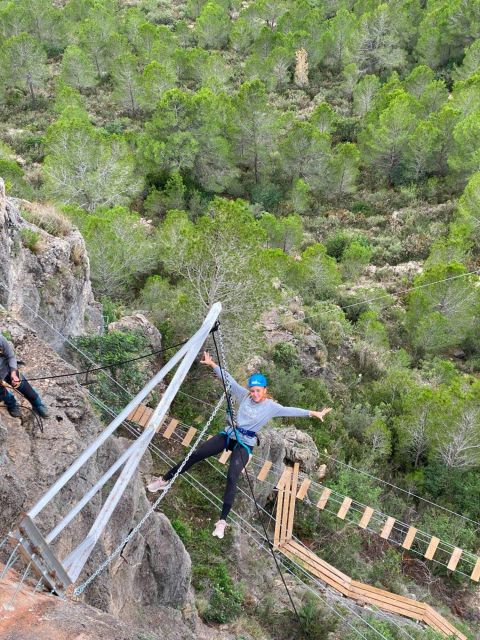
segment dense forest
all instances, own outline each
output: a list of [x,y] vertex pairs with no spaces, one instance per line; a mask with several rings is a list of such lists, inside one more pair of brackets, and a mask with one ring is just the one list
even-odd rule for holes
[[[225,305],[222,322],[232,371],[241,377],[252,358],[267,372],[273,395],[286,405],[335,408],[320,428],[313,420],[295,424],[310,433],[329,468],[331,486],[472,552],[479,553],[480,487],[480,283],[477,273],[480,240],[480,0],[213,0],[130,0],[0,0],[0,171],[10,195],[38,202],[24,210],[25,218],[59,236],[76,224],[87,242],[94,288],[108,322],[134,309],[143,309],[162,332],[166,346],[187,338],[215,300]],[[479,616],[465,605],[475,585],[438,565],[409,561],[395,548],[375,549],[356,527],[339,530],[336,519],[304,517],[303,535],[321,537],[323,556],[354,576],[402,593],[422,589],[455,603],[475,628]],[[136,355],[142,346],[133,335],[108,335],[79,339],[99,359]],[[221,604],[235,618],[242,595],[233,587],[225,564],[216,572],[200,571],[202,557],[195,558],[197,586],[226,583]],[[186,388],[192,396],[215,401],[219,388],[198,368]],[[205,415],[206,407],[182,395],[175,405],[176,414],[188,422]],[[142,385],[142,372],[133,365],[115,374],[132,388]],[[123,405],[101,377],[97,391],[115,408]],[[403,493],[335,462],[328,456],[401,487]],[[42,250],[39,235],[27,230],[21,240],[34,252]],[[188,544],[192,525],[177,518],[177,526]],[[271,341],[265,333],[266,319],[284,339]],[[413,496],[418,495],[471,519],[465,520]],[[214,623],[226,618],[206,610]],[[317,629],[308,638],[328,637]],[[386,625],[383,634],[398,637]]]

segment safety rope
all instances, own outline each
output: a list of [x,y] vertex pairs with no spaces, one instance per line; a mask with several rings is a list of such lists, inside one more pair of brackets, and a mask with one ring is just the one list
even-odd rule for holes
[[[241,444],[241,438],[237,430],[237,426],[236,418],[231,397],[231,387],[229,379],[225,379],[224,372],[227,371],[225,350],[222,333],[220,328],[218,328],[218,333],[220,345],[220,355],[214,333],[212,333],[212,337],[220,367],[221,378],[224,389],[229,414],[237,442]],[[273,546],[270,540],[261,515],[258,503],[255,496],[251,479],[247,468],[249,459],[244,468],[245,473],[256,509],[258,518],[263,529],[265,537],[268,541],[269,547],[275,562],[276,567],[281,578],[291,603],[293,609],[300,623],[301,619],[293,600],[289,589],[279,565]]]
[[139,522],[118,546],[114,550],[85,581],[74,589],[74,596],[80,596],[84,591],[111,563],[121,552],[125,545],[133,538],[170,490],[174,483],[200,442],[203,436],[209,428],[218,411],[223,404],[224,396],[222,395],[210,417],[199,434],[194,444],[181,464],[176,472],[155,502],[151,506]]
[[184,341],[162,349],[150,352],[147,354],[133,358],[123,360],[107,365],[90,368],[85,370],[62,374],[45,376],[41,377],[29,378],[29,381],[49,380],[54,379],[86,374],[87,376],[92,373],[102,370],[106,370],[126,364],[144,359],[164,353],[179,346],[183,346],[188,340]]

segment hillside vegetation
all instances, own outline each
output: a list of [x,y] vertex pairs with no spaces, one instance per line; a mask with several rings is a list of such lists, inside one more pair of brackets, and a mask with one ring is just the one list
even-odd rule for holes
[[[170,345],[189,336],[214,300],[224,304],[223,325],[232,370],[241,376],[254,356],[268,375],[273,395],[284,404],[309,407],[334,406],[323,427],[309,420],[295,425],[310,432],[320,452],[402,487],[404,494],[326,458],[332,487],[473,553],[479,553],[480,487],[480,286],[476,272],[480,241],[480,0],[340,0],[166,1],[69,0],[0,0],[0,171],[10,195],[45,203],[24,209],[25,218],[57,235],[76,223],[87,243],[95,292],[110,322],[133,308],[147,311]],[[338,531],[334,519],[305,515],[298,534],[322,541],[322,556],[357,578],[401,592],[426,590],[453,605],[474,628],[480,622],[472,604],[473,585],[462,577],[375,543],[354,527]],[[103,360],[135,351],[135,339],[125,335],[125,344],[106,338],[82,338],[82,346]],[[212,402],[219,390],[197,369],[185,391]],[[206,406],[182,395],[174,410],[185,421],[206,417]],[[224,564],[218,577],[198,571],[198,585],[217,580],[233,590]],[[118,373],[133,387],[143,381],[134,365]],[[113,406],[117,402],[105,379],[97,389]],[[414,497],[413,493],[470,518],[470,522]],[[194,522],[176,522],[187,542]],[[31,251],[43,250],[36,238],[21,238]]]

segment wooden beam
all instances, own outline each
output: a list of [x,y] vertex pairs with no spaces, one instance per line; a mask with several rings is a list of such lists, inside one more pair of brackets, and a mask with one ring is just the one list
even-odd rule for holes
[[463,551],[461,548],[456,547],[452,553],[447,568],[452,571],[454,571],[455,570],[457,566]]
[[429,560],[432,560],[435,554],[437,549],[440,542],[440,540],[438,537],[432,536],[424,557]]
[[347,513],[352,503],[352,498],[348,497],[345,497],[339,510],[337,514],[337,517],[341,519],[345,519]]
[[401,546],[407,550],[411,548],[413,542],[417,532],[417,528],[411,526],[408,531],[404,540]]
[[471,575],[471,579],[477,583],[480,579],[480,558],[477,559],[477,560],[474,568]]
[[332,492],[332,490],[328,488],[325,488],[322,493],[319,500],[318,501],[316,506],[322,511],[325,507],[330,496]]
[[277,485],[278,489],[277,504],[275,524],[274,537],[274,547],[279,547],[281,524],[283,516],[283,512],[285,484],[285,478],[289,472],[288,468],[285,468],[281,476]]
[[172,419],[165,430],[162,434],[164,438],[169,439],[175,430],[178,425],[179,421],[175,419]]
[[232,452],[228,450],[224,450],[218,460],[221,464],[225,464],[227,462],[230,457]]
[[190,427],[185,436],[182,442],[183,447],[184,446],[189,446],[194,437],[198,430],[194,427]]
[[286,536],[284,542],[285,542],[292,538],[293,534],[293,527],[294,519],[295,507],[297,492],[298,483],[299,467],[299,463],[294,463],[292,479],[290,499],[289,508],[289,514],[287,524]]
[[293,473],[293,469],[287,467],[288,471],[285,479],[283,497],[283,504],[281,526],[280,530],[279,543],[281,546],[285,540],[286,540],[290,499],[292,481]]
[[297,499],[302,500],[304,500],[312,481],[308,478],[304,478],[304,479],[298,491],[297,495]]
[[364,529],[367,527],[374,512],[374,509],[368,506],[365,509],[361,519],[358,525],[360,528]]
[[285,467],[280,477],[276,486],[278,490],[280,490],[284,488],[285,482],[291,470],[287,467]]
[[380,534],[380,537],[384,539],[388,539],[393,528],[395,522],[395,518],[391,517],[388,517]]
[[272,466],[272,461],[268,460],[266,460],[263,465],[257,477],[258,481],[264,481],[266,478],[270,469]]

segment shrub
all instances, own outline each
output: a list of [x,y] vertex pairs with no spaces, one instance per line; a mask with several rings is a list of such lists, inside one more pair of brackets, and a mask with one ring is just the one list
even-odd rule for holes
[[243,595],[242,589],[235,585],[229,574],[225,563],[221,562],[217,567],[217,575],[212,594],[209,600],[209,604],[203,615],[205,621],[210,622],[215,622],[223,624],[237,618],[242,611]]
[[276,344],[273,350],[272,355],[275,364],[285,369],[289,369],[291,367],[300,367],[300,361],[297,350],[292,343],[284,342]]
[[28,228],[22,228],[20,232],[21,241],[23,245],[34,253],[39,253],[41,250],[41,237],[40,233]]
[[47,205],[33,204],[29,203],[28,206],[24,204],[22,210],[22,215],[24,219],[44,230],[51,235],[58,237],[63,237],[70,234],[73,228],[72,224],[64,215],[59,212],[51,205]]

